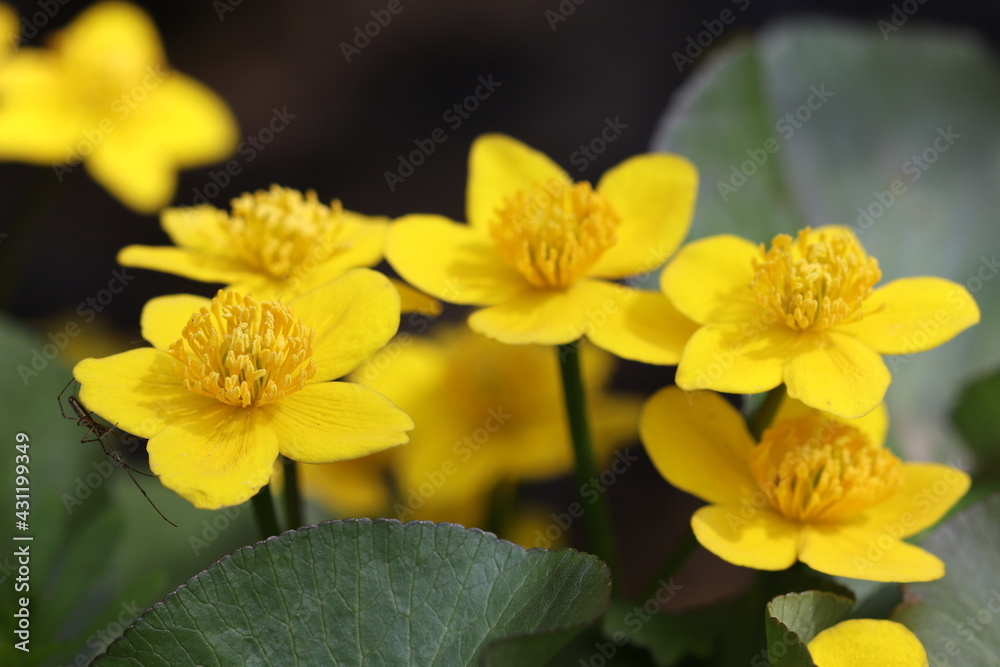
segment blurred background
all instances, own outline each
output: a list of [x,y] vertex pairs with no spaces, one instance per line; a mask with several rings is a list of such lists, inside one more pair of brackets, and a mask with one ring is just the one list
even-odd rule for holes
[[[141,2],[159,26],[170,65],[207,85],[230,105],[240,125],[237,174],[226,173],[222,164],[181,172],[173,206],[207,202],[223,208],[237,195],[276,184],[317,191],[321,200],[341,199],[345,208],[367,214],[393,216],[426,211],[463,219],[468,149],[474,138],[485,132],[504,132],[549,155],[578,180],[596,181],[604,171],[628,157],[648,150],[657,123],[678,87],[721,46],[774,21],[809,13],[853,20],[877,33],[879,24],[906,3],[913,24],[944,24],[985,42],[995,52],[1000,41],[1000,4],[989,2],[793,2],[742,0],[687,3],[646,0],[561,0],[490,2],[396,0],[401,10],[373,36],[358,36],[390,2],[244,2],[240,0],[203,0],[199,2]],[[9,231],[23,215],[33,219],[26,242],[0,239],[0,269],[6,312],[40,336],[62,328],[84,301],[106,287],[117,265],[115,255],[126,244],[168,245],[156,216],[142,216],[126,208],[80,168],[57,183],[52,168],[0,162],[0,234]],[[670,488],[645,460],[609,493],[618,516],[622,551],[634,554],[625,588],[645,582],[682,532],[697,501]],[[157,295],[182,292],[209,293],[209,286],[166,274],[132,268],[133,279],[55,362],[65,366],[55,381],[31,385],[28,401],[48,402],[56,419],[55,397],[77,357],[102,356],[143,344],[137,327],[142,304]],[[687,575],[684,606],[710,598],[748,573],[701,553]],[[646,397],[672,380],[671,369],[623,363],[614,383]],[[414,149],[440,127],[448,138],[401,182],[387,178]],[[59,9],[27,44],[36,44],[91,3],[51,1]],[[187,536],[195,562],[206,564],[205,553],[220,555],[248,541],[235,533],[203,550]],[[610,124],[619,129],[602,153],[581,160],[580,150]],[[572,498],[574,484],[569,478],[540,486],[535,492],[541,498]],[[144,522],[160,522],[132,487],[120,492]],[[185,510],[182,500],[151,491],[168,517]],[[692,46],[697,35],[721,26],[720,17],[732,18],[706,48]],[[37,16],[45,2],[11,2],[22,16]],[[165,583],[170,589],[196,571],[184,565],[172,572]],[[3,353],[3,370],[12,376],[25,360]],[[444,319],[459,320],[463,312],[446,307]]]

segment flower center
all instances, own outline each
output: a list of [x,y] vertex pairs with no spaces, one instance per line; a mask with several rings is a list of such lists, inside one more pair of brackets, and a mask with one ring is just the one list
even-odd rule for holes
[[872,445],[866,435],[854,427],[814,413],[800,418],[784,420],[764,432],[760,444],[751,451],[750,464],[753,475],[773,508],[790,520],[805,522],[827,522],[845,520],[884,500],[902,485],[901,462],[887,449]]
[[521,273],[530,284],[539,289],[566,288],[582,276],[616,240],[616,229],[621,222],[609,202],[592,188],[587,181],[575,184],[553,180],[543,183],[538,183],[509,197],[490,226],[490,232],[503,258]]
[[268,191],[260,190],[252,194],[246,193],[233,200],[231,215],[219,215],[220,223],[228,234],[237,253],[253,268],[279,281],[289,280],[307,268],[308,264],[321,262],[342,248],[343,243],[336,240],[343,227],[343,209],[339,200],[334,200],[329,207],[319,202],[315,191],[308,191],[304,197],[299,191],[274,185]]
[[757,315],[765,322],[779,321],[796,330],[819,330],[859,320],[864,316],[862,307],[881,275],[876,259],[868,257],[860,243],[850,234],[813,233],[807,228],[800,231],[796,240],[785,234],[776,235],[769,250],[760,247],[762,258],[754,260],[755,275],[750,285],[756,299]]
[[286,306],[276,301],[258,303],[249,296],[242,296],[232,291],[220,290],[209,306],[192,316],[178,340],[169,347],[169,354],[181,364],[177,368],[188,391],[215,398],[226,404],[243,407],[266,405],[300,389],[315,375],[317,366],[313,357],[312,342],[316,331],[301,323]]

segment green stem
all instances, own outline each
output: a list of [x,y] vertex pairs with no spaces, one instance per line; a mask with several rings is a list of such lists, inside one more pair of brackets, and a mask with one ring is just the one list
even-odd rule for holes
[[670,579],[687,560],[695,550],[698,544],[692,529],[688,525],[678,545],[673,549],[661,568],[655,581],[650,583],[642,598],[646,600],[654,598],[665,583],[669,584]]
[[260,532],[262,540],[278,534],[279,530],[272,498],[269,486],[265,485],[252,499],[252,503]]
[[302,505],[297,478],[297,462],[283,457],[284,477],[284,496],[287,524],[289,529],[297,529],[303,525],[302,514]]
[[[587,420],[584,390],[579,357],[579,341],[559,346],[557,350],[562,380],[567,417],[570,429],[575,461],[575,471],[581,494],[585,486],[591,485],[598,475],[591,435]],[[584,520],[591,549],[608,564],[613,576],[618,572],[609,512],[603,492],[591,501],[584,501]]]
[[751,433],[755,441],[759,442],[763,433],[770,425],[780,405],[786,394],[785,384],[782,384],[771,390],[765,398],[763,402],[753,415],[748,420],[748,424]]

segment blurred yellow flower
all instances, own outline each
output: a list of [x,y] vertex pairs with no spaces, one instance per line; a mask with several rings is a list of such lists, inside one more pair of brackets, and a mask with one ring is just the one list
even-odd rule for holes
[[874,289],[881,276],[876,259],[868,257],[850,227],[830,226],[800,231],[796,239],[784,234],[776,236],[769,248],[727,234],[695,241],[682,248],[661,274],[661,289],[680,311],[701,325],[685,346],[676,375],[677,385],[686,390],[707,389],[731,393],[758,393],[786,383],[788,395],[816,408],[847,417],[861,417],[881,402],[892,379],[881,354],[911,354],[938,346],[979,321],[979,309],[968,291],[957,283],[933,277],[902,278]]
[[257,300],[223,289],[213,300],[189,295],[162,296],[147,303],[142,314],[142,334],[155,347],[136,349],[102,359],[85,359],[73,369],[81,386],[81,400],[90,408],[125,431],[148,439],[149,467],[167,486],[200,508],[212,509],[245,502],[270,480],[278,454],[298,462],[322,463],[364,456],[408,441],[405,432],[414,426],[410,418],[379,393],[358,384],[329,381],[347,374],[389,340],[399,326],[399,297],[384,275],[358,268],[336,280],[286,302]]
[[862,419],[846,420],[787,399],[758,444],[753,441],[739,412],[715,392],[688,393],[670,386],[654,395],[644,407],[640,422],[641,437],[658,471],[674,486],[711,503],[694,514],[690,523],[700,544],[730,563],[762,570],[782,570],[800,560],[816,570],[832,575],[886,582],[928,581],[944,576],[944,565],[937,557],[902,540],[932,525],[964,495],[971,482],[966,474],[943,464],[901,462],[883,445],[887,422],[882,405]]
[[235,149],[237,138],[235,119],[223,101],[205,86],[169,68],[154,24],[142,8],[123,2],[100,2],[86,9],[68,26],[51,37],[51,48],[22,48],[0,68],[0,159],[53,164],[60,179],[81,159],[92,176],[127,206],[143,213],[154,212],[169,203],[176,188],[177,170],[221,160]]
[[917,637],[903,625],[894,621],[870,619],[850,619],[837,624],[818,633],[806,646],[815,664],[824,667],[858,667],[870,665],[881,667],[928,667],[928,658],[925,649]]
[[[504,482],[545,480],[573,470],[573,456],[564,417],[552,409],[561,390],[557,361],[547,347],[503,345],[461,327],[443,327],[431,339],[402,334],[352,374],[352,379],[382,392],[412,416],[417,426],[409,446],[394,451],[390,460],[400,494],[391,514],[400,519],[428,519],[483,526],[493,488]],[[584,347],[583,364],[599,456],[609,458],[613,448],[635,438],[639,400],[611,394],[606,388],[615,359],[591,347]],[[335,465],[325,466],[335,476],[345,473]],[[336,486],[334,476],[325,484]],[[320,471],[309,471],[318,478]]]
[[20,44],[21,38],[17,12],[9,5],[4,3],[0,3],[0,65],[2,65],[11,54],[16,51]]
[[[329,206],[322,204],[314,191],[307,191],[305,196],[298,190],[272,185],[270,189],[243,194],[232,200],[230,213],[208,205],[165,209],[161,214],[161,224],[176,247],[127,246],[120,251],[117,261],[125,266],[153,269],[201,281],[226,284],[235,291],[254,294],[258,298],[289,298],[332,280],[352,268],[373,266],[382,260],[388,225],[388,218],[366,216],[343,209],[339,200],[333,200]],[[416,311],[437,315],[441,304],[398,281],[393,281],[400,291],[404,312]]]
[[635,358],[640,349],[658,355],[659,363],[676,363],[683,345],[696,326],[658,294],[633,289],[610,281],[649,272],[662,265],[686,235],[692,216],[697,186],[697,170],[686,160],[676,155],[649,154],[632,157],[605,174],[594,189],[588,182],[575,183],[548,157],[505,135],[485,135],[475,140],[470,153],[466,212],[469,224],[461,224],[437,215],[408,215],[393,223],[385,256],[403,278],[421,290],[444,301],[482,306],[468,318],[470,328],[505,343],[554,345],[573,342],[586,334],[595,344],[622,357]]

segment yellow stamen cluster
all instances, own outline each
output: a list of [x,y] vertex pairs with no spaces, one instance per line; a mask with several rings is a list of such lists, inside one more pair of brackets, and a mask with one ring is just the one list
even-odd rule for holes
[[249,266],[282,282],[294,278],[310,260],[314,263],[322,261],[342,249],[343,242],[337,240],[343,226],[343,209],[339,200],[334,200],[329,207],[319,202],[315,191],[308,191],[304,197],[299,191],[274,185],[268,191],[260,190],[254,193],[245,193],[232,201],[231,215],[219,215],[219,221],[230,238],[233,247]]
[[585,182],[575,184],[552,180],[518,192],[508,199],[489,229],[502,257],[523,275],[531,285],[540,289],[567,288],[580,278],[616,240],[616,230],[621,221],[609,202]]
[[795,330],[819,330],[859,320],[864,316],[863,305],[881,276],[877,260],[867,256],[863,248],[853,235],[834,233],[813,233],[807,228],[799,232],[796,240],[785,234],[776,236],[768,250],[761,244],[761,259],[754,261],[755,276],[751,284],[756,300],[757,316],[766,322],[781,322]]
[[790,520],[808,523],[835,522],[850,518],[885,499],[903,485],[901,462],[887,449],[873,445],[864,433],[852,426],[814,413],[800,418],[782,420],[763,433],[760,444],[751,451],[750,464],[753,475],[773,508]]
[[226,404],[243,407],[266,405],[302,388],[316,373],[317,365],[312,355],[313,329],[302,324],[286,306],[276,301],[258,303],[250,297],[221,289],[209,306],[192,316],[182,332],[181,338],[170,346],[169,354],[180,363],[176,368],[188,390],[217,399]]

